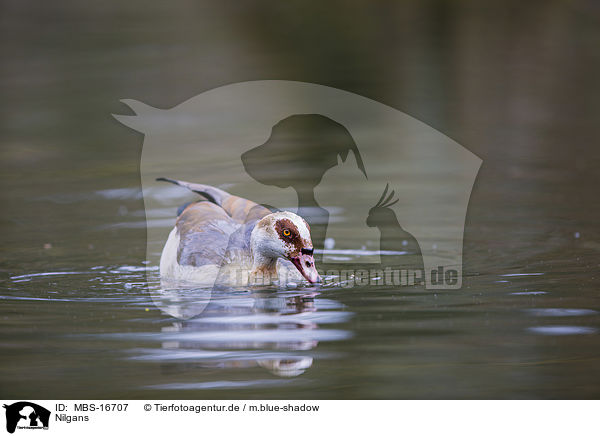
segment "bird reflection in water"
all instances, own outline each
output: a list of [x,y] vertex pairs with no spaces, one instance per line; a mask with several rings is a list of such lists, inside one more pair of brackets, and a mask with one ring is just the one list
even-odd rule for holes
[[163,370],[170,373],[200,368],[240,369],[263,368],[280,377],[293,377],[301,375],[312,366],[316,355],[314,351],[320,342],[344,339],[350,336],[350,332],[322,327],[327,324],[343,322],[352,316],[341,304],[331,300],[318,298],[319,292],[311,289],[283,290],[254,288],[250,290],[194,289],[173,286],[163,281],[162,286],[152,291],[152,299],[162,311],[179,319],[163,327],[157,337],[161,345],[161,349],[146,349],[134,359],[163,362]]

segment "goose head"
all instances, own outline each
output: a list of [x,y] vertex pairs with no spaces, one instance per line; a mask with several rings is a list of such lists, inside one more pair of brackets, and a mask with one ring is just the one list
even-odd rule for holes
[[277,259],[281,258],[291,262],[305,279],[312,283],[320,281],[320,277],[317,271],[313,255],[313,247],[309,226],[303,218],[291,212],[276,212],[263,217],[256,225],[251,234],[250,242],[253,258],[253,270],[261,269],[267,269],[276,264]]

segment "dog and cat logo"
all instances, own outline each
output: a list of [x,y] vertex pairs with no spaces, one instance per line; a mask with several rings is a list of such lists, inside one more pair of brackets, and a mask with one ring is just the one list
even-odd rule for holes
[[41,429],[48,430],[50,417],[51,412],[45,408],[35,403],[25,401],[21,401],[8,405],[4,405],[6,416],[6,429],[10,434],[14,433],[16,429]]

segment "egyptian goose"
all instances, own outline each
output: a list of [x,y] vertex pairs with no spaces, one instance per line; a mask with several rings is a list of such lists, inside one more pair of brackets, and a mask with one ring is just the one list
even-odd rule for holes
[[304,278],[311,283],[319,282],[320,278],[315,265],[309,225],[302,217],[290,212],[272,212],[267,208],[252,201],[228,193],[215,187],[159,177],[158,181],[166,181],[186,188],[203,196],[208,201],[200,201],[187,205],[179,214],[162,252],[160,263],[160,278],[183,280],[201,284],[245,285],[250,284],[270,284],[276,281],[296,283]]

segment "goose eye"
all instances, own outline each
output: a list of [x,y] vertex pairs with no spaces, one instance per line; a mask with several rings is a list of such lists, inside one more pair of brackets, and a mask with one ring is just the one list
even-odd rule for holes
[[289,237],[291,234],[290,230],[286,229],[283,230],[283,235],[287,237]]

